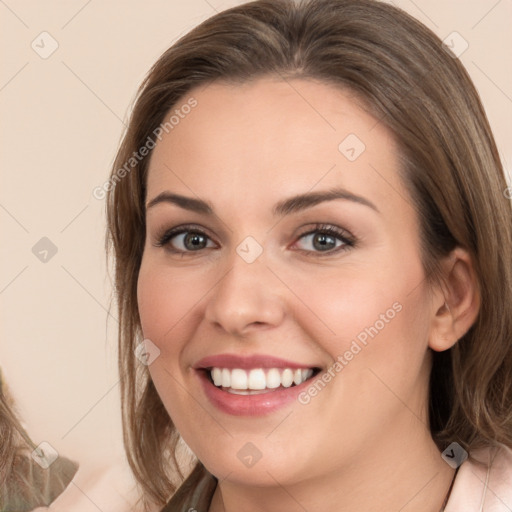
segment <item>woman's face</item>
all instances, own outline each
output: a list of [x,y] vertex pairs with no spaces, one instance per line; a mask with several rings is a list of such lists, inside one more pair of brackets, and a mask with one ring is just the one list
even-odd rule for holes
[[181,115],[155,147],[150,162],[147,186],[147,235],[138,283],[138,302],[144,337],[161,351],[148,369],[168,412],[187,444],[214,475],[254,485],[284,485],[333,472],[355,463],[360,465],[400,445],[411,431],[425,435],[430,360],[427,353],[433,308],[420,259],[418,219],[398,175],[397,146],[389,131],[379,121],[360,108],[350,93],[326,84],[296,79],[286,82],[266,78],[242,85],[214,84],[191,91],[198,105]]

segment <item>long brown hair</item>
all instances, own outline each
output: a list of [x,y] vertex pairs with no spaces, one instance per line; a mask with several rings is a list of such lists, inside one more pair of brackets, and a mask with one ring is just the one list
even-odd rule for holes
[[52,462],[51,468],[43,468],[34,462],[31,455],[36,446],[23,426],[16,409],[15,404],[0,371],[0,511],[25,511],[32,510],[38,507],[47,506],[58,496],[62,493],[75,474],[79,464],[60,456]]
[[[31,452],[36,446],[31,439],[21,424],[18,416],[15,411],[14,402],[9,393],[0,370],[0,487],[5,482],[9,481],[16,465],[17,458],[25,456]],[[2,501],[0,495],[0,505],[3,505]]]
[[172,107],[186,103],[194,87],[216,81],[240,83],[268,74],[285,80],[296,77],[323,81],[354,92],[379,121],[393,131],[400,146],[401,175],[420,219],[422,262],[430,284],[442,279],[438,261],[458,245],[468,251],[474,262],[482,304],[475,325],[448,351],[434,354],[430,383],[429,414],[431,434],[441,451],[454,440],[469,450],[502,443],[512,448],[512,208],[506,193],[507,184],[489,124],[475,88],[461,63],[442,44],[439,38],[414,18],[391,5],[371,0],[260,0],[218,13],[182,37],[156,61],[139,89],[128,126],[112,168],[107,197],[107,249],[114,249],[115,291],[119,317],[119,366],[121,381],[124,439],[129,462],[148,499],[162,505],[170,497],[181,479],[174,455],[178,435],[157,393],[146,368],[136,360],[133,350],[142,337],[135,289],[145,241],[145,202],[148,155],[135,161],[130,158],[150,141]]

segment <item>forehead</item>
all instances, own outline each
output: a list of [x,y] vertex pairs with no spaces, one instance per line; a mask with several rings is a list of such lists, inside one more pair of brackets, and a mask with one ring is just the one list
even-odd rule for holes
[[193,109],[184,109],[179,119],[157,144],[151,157],[147,187],[148,200],[165,190],[200,197],[227,207],[244,206],[245,211],[278,201],[285,195],[301,194],[307,191],[342,186],[383,206],[406,196],[398,176],[398,157],[395,140],[390,131],[362,107],[353,94],[335,86],[305,79],[282,80],[263,78],[243,84],[213,83],[193,90],[166,114],[166,119],[192,97],[197,104]]

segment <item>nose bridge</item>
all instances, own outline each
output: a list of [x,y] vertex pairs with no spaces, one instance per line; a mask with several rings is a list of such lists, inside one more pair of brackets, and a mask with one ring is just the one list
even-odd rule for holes
[[279,282],[266,265],[266,258],[261,254],[254,259],[245,256],[252,251],[251,247],[242,243],[233,254],[229,264],[229,268],[212,291],[206,307],[205,314],[206,319],[232,334],[242,334],[248,329],[257,325],[278,325],[282,320],[284,313],[284,306],[279,289]]

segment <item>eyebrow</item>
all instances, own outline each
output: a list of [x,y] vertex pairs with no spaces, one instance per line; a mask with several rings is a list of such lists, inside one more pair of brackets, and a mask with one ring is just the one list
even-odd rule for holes
[[[326,201],[330,201],[338,199],[349,201],[369,207],[378,213],[381,213],[375,204],[365,198],[340,187],[336,187],[325,191],[310,192],[293,196],[277,203],[273,208],[272,212],[274,216],[283,216],[304,210]],[[168,191],[164,191],[147,203],[146,210],[162,203],[169,203],[190,211],[206,215],[214,215],[214,208],[210,202],[173,193]]]

